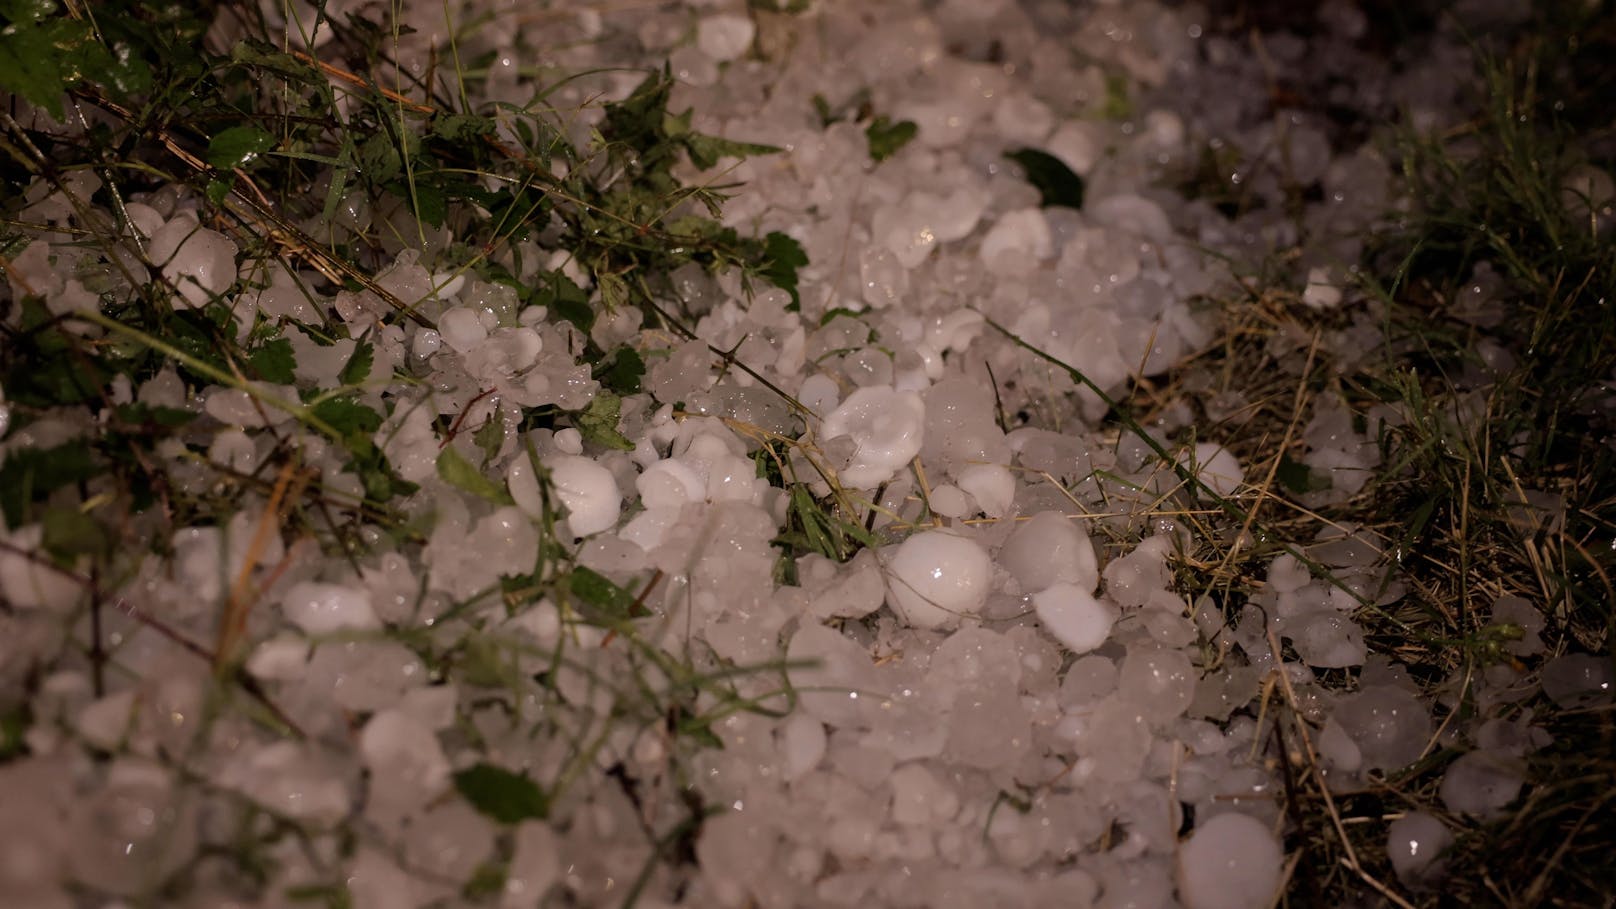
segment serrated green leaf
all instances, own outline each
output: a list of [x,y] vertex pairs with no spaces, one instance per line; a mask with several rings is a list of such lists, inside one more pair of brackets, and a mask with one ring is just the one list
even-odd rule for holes
[[576,427],[586,441],[614,450],[632,451],[635,445],[618,431],[621,407],[621,400],[617,395],[603,389],[597,393],[586,410],[575,414],[573,418]]
[[338,378],[340,383],[346,386],[353,386],[361,384],[370,374],[374,359],[374,345],[368,342],[360,341],[356,345],[352,354],[340,372]]
[[513,505],[513,500],[505,488],[491,480],[465,458],[451,445],[443,448],[436,461],[437,475],[450,485],[497,505]]
[[229,194],[234,184],[233,175],[224,179],[215,179],[209,180],[203,193],[210,203],[216,206],[221,205]]
[[462,114],[452,114],[435,118],[432,125],[432,132],[434,136],[452,143],[460,143],[469,140],[476,140],[495,133],[497,127],[495,121],[485,116]]
[[500,823],[513,824],[530,819],[544,819],[548,813],[548,797],[537,783],[525,776],[488,763],[479,763],[454,774],[454,785],[458,793],[480,813]]
[[597,365],[592,376],[606,388],[619,395],[637,394],[642,388],[642,379],[646,370],[644,360],[636,350],[626,345],[616,349]]
[[592,569],[581,565],[573,568],[568,577],[568,589],[594,621],[620,621],[636,616],[637,597],[633,593]]
[[591,329],[595,318],[595,312],[589,303],[587,294],[574,282],[558,270],[541,278],[542,283],[535,288],[531,300],[533,304],[546,306],[551,314],[571,323],[587,335]]
[[473,441],[484,454],[485,464],[496,456],[503,445],[505,437],[504,426],[500,405],[496,405],[495,411],[487,421],[473,434]]
[[1019,164],[1025,172],[1027,181],[1040,191],[1042,207],[1058,206],[1082,209],[1085,187],[1084,180],[1058,158],[1039,149],[1023,148],[1006,153],[1005,157]]
[[698,133],[690,133],[681,139],[693,164],[700,170],[710,169],[723,157],[745,158],[753,155],[778,153],[783,150],[778,147],[764,144],[737,141]]
[[809,264],[809,258],[799,243],[789,235],[775,230],[766,235],[763,256],[763,264],[758,271],[764,278],[777,287],[788,292],[791,297],[793,306],[800,307],[800,298],[798,290],[798,269]]
[[261,154],[277,145],[274,136],[256,126],[243,125],[228,128],[215,135],[209,143],[205,158],[211,166],[223,170],[229,170],[249,164]]
[[295,356],[289,339],[282,337],[264,342],[248,358],[248,364],[261,380],[278,384],[291,384],[295,382]]
[[341,396],[322,400],[311,408],[314,415],[337,431],[344,438],[356,434],[368,436],[378,430],[383,420],[382,416],[372,408],[359,402],[353,397]]
[[869,153],[873,161],[879,163],[890,157],[915,138],[918,132],[918,126],[911,121],[891,121],[886,115],[875,117],[865,130]]

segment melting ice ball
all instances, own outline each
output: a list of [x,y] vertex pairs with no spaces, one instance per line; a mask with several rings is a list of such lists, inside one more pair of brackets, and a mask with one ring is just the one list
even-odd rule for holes
[[558,495],[568,511],[567,522],[574,536],[583,537],[614,527],[621,512],[621,494],[611,471],[591,458],[569,455],[545,459]]
[[1237,457],[1221,446],[1213,443],[1199,443],[1181,463],[1193,469],[1197,480],[1218,497],[1227,497],[1236,491],[1243,482],[1243,471]]
[[992,574],[991,562],[985,550],[974,541],[943,530],[932,530],[913,535],[900,544],[887,566],[887,602],[910,626],[935,629],[952,625],[962,616],[974,615],[979,612],[987,597]]
[[871,386],[856,390],[823,421],[819,436],[824,441],[847,435],[855,443],[856,449],[851,463],[839,473],[839,479],[846,487],[864,489],[873,488],[888,480],[919,453],[922,443],[925,409],[922,399],[914,392],[899,392],[889,387]]
[[1056,583],[1033,595],[1033,603],[1040,622],[1048,632],[1074,653],[1081,654],[1095,649],[1105,642],[1119,614],[1116,607],[1098,599],[1082,587],[1068,583]]
[[1387,853],[1397,877],[1406,885],[1413,886],[1430,883],[1441,876],[1444,867],[1443,854],[1454,842],[1453,834],[1436,818],[1423,812],[1411,812],[1392,822],[1388,828]]
[[1279,883],[1283,856],[1279,842],[1266,825],[1251,816],[1235,812],[1226,812],[1215,816],[1198,826],[1188,840],[1180,845],[1177,864],[1179,899],[1186,909],[1257,909],[1270,905]]

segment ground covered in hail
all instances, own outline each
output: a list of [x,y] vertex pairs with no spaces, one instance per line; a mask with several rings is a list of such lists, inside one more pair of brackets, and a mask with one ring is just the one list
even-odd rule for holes
[[1478,904],[1587,904],[1609,888],[1612,669],[1613,157],[1608,3],[1253,3],[755,0],[626,3],[298,0],[197,4],[21,0],[0,5],[0,214],[0,890],[11,907],[1241,907],[1435,904],[1440,889]]

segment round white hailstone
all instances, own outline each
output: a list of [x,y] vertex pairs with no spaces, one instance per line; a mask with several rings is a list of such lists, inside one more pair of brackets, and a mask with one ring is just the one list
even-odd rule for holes
[[583,451],[583,442],[581,432],[574,428],[565,428],[556,431],[553,440],[557,450],[567,455],[580,455]]
[[1002,518],[1010,509],[1015,493],[1015,479],[1013,474],[1003,466],[995,464],[972,464],[958,471],[957,484],[974,499],[985,515],[991,518]]
[[1096,589],[1099,579],[1097,558],[1091,542],[1080,526],[1059,512],[1046,511],[1020,523],[1005,541],[999,554],[1000,562],[1017,581],[1024,593],[1036,592],[1056,583],[1072,584],[1091,594]]
[[1008,212],[1001,216],[981,241],[979,256],[983,263],[990,264],[1006,253],[1018,253],[1024,256],[1041,260],[1050,258],[1054,253],[1053,237],[1048,221],[1041,210],[1036,208],[1026,208]]
[[1258,909],[1269,906],[1279,885],[1283,855],[1280,843],[1266,825],[1251,816],[1236,812],[1224,812],[1201,823],[1179,849],[1177,861],[1178,896],[1185,909]]
[[823,723],[801,711],[792,713],[781,725],[778,735],[778,740],[783,759],[784,772],[787,779],[795,779],[811,771],[819,764],[825,753],[827,745],[827,737]]
[[1192,468],[1197,479],[1214,494],[1220,497],[1227,497],[1235,492],[1243,482],[1243,471],[1237,458],[1225,448],[1214,443],[1200,443],[1195,446],[1191,457],[1182,461],[1185,466]]
[[506,473],[507,486],[514,502],[525,514],[534,519],[541,519],[543,511],[543,499],[537,474],[527,456],[522,455],[515,458],[508,467]]
[[562,844],[559,838],[547,824],[533,819],[521,823],[515,830],[513,855],[505,879],[502,905],[508,907],[541,905],[546,892],[559,880],[562,870],[561,864]]
[[1400,881],[1409,886],[1428,884],[1441,877],[1445,865],[1443,853],[1454,843],[1454,836],[1439,819],[1422,812],[1411,812],[1393,821],[1388,827],[1387,854]]
[[913,535],[902,542],[887,565],[887,602],[904,621],[914,627],[934,629],[952,626],[960,617],[976,615],[987,599],[992,575],[992,564],[985,550],[974,541],[943,530],[932,530]]
[[1484,820],[1495,818],[1518,796],[1523,783],[1523,778],[1514,761],[1506,757],[1483,751],[1472,751],[1459,757],[1446,770],[1439,792],[1445,806],[1453,813],[1471,815]]
[[823,421],[818,436],[822,442],[846,435],[855,443],[855,450],[851,463],[837,475],[839,480],[846,488],[871,489],[889,480],[920,452],[923,437],[925,406],[920,396],[912,392],[900,392],[886,386],[871,386],[856,390]]
[[1340,668],[1362,665],[1367,657],[1367,649],[1362,630],[1349,617],[1329,610],[1312,613],[1300,619],[1293,628],[1287,630],[1286,636],[1291,638],[1303,662],[1312,667],[1325,668]]
[[488,332],[476,310],[468,307],[458,307],[445,312],[438,320],[437,329],[445,343],[455,351],[463,354],[473,349],[487,339]]
[[1102,152],[1102,142],[1095,134],[1098,125],[1081,122],[1073,122],[1062,125],[1050,136],[1044,147],[1048,153],[1059,159],[1077,175],[1085,176],[1092,171]]
[[840,399],[840,392],[834,379],[822,373],[815,373],[804,380],[798,391],[797,397],[800,402],[811,411],[822,416],[834,410]]
[[865,250],[860,256],[860,273],[861,295],[865,302],[874,308],[880,309],[897,304],[909,289],[909,270],[901,264],[890,250],[879,247],[872,247]]
[[1307,278],[1307,283],[1302,296],[1302,302],[1309,307],[1315,309],[1325,309],[1334,307],[1341,302],[1343,295],[1342,290],[1331,282],[1329,271],[1321,266],[1310,269]]
[[356,909],[414,909],[425,897],[425,886],[419,884],[382,851],[362,846],[349,868],[344,883]]
[[[359,736],[358,749],[364,765],[371,773],[370,795],[388,802],[404,794],[418,802],[425,802],[448,789],[451,767],[434,732],[420,721],[396,708],[377,712],[366,724]],[[378,788],[392,789],[395,793],[377,793]]]
[[78,600],[83,591],[73,577],[55,570],[47,559],[32,557],[42,546],[44,531],[41,524],[30,524],[8,533],[0,529],[0,540],[7,544],[0,552],[0,600],[18,609],[40,608],[54,610],[65,609]]
[[261,427],[265,425],[265,415],[277,416],[272,408],[265,405],[262,412],[258,403],[244,390],[216,387],[208,391],[204,406],[205,413],[224,424],[246,427]]
[[1118,692],[1123,701],[1140,712],[1147,719],[1156,723],[1166,723],[1183,714],[1193,698],[1197,676],[1191,661],[1182,651],[1154,646],[1132,648],[1121,663],[1118,675]]
[[1370,684],[1340,700],[1332,717],[1357,748],[1362,766],[1389,772],[1402,769],[1419,759],[1428,743],[1432,732],[1432,723],[1428,708],[1416,694],[1394,685]]
[[1546,663],[1541,672],[1542,686],[1546,695],[1561,707],[1586,706],[1611,700],[1614,691],[1612,671],[1609,658],[1585,654],[1567,654]]
[[971,504],[962,489],[950,484],[943,484],[932,489],[927,500],[933,513],[950,518],[959,518],[965,516]]
[[147,251],[153,262],[162,266],[162,275],[177,288],[184,302],[192,307],[202,307],[229,288],[236,281],[237,269],[235,258],[238,249],[232,240],[215,231],[200,227],[197,215],[189,210],[178,213],[154,233]]
[[414,336],[411,343],[411,354],[418,359],[426,359],[439,351],[443,345],[443,337],[434,329],[420,329]]
[[697,47],[706,56],[715,61],[722,62],[733,60],[745,53],[752,43],[756,28],[748,16],[733,14],[720,14],[702,18],[697,27]]
[[1096,649],[1106,641],[1119,614],[1114,606],[1098,599],[1082,587],[1068,583],[1056,583],[1033,595],[1033,601],[1039,621],[1049,633],[1074,653],[1081,654]]
[[609,469],[589,458],[578,456],[558,456],[546,460],[558,497],[568,510],[567,524],[573,536],[582,537],[609,529],[615,525],[621,511],[621,495],[614,476]]
[[364,589],[337,584],[310,582],[300,582],[289,589],[282,597],[282,610],[288,620],[309,634],[327,634],[350,629],[374,629],[380,627],[380,622],[372,608],[369,592]]
[[636,487],[645,508],[677,508],[689,502],[701,502],[705,497],[705,484],[699,474],[682,460],[670,458],[659,461],[646,468],[636,480]]
[[137,692],[132,688],[106,696],[90,703],[80,710],[74,722],[75,729],[85,742],[97,748],[115,753],[130,730]]

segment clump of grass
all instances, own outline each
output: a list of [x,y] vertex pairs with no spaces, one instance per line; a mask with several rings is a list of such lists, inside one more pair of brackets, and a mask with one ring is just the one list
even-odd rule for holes
[[[1470,119],[1441,135],[1400,132],[1391,150],[1409,206],[1369,239],[1360,290],[1381,320],[1381,346],[1351,369],[1321,369],[1301,339],[1329,334],[1339,317],[1292,306],[1291,292],[1254,280],[1249,297],[1231,305],[1221,341],[1180,376],[1204,396],[1235,391],[1246,404],[1223,424],[1246,462],[1283,467],[1296,451],[1299,423],[1316,396],[1339,397],[1355,414],[1392,414],[1379,433],[1382,466],[1361,493],[1308,510],[1294,505],[1310,493],[1306,486],[1281,481],[1261,490],[1280,532],[1304,539],[1323,523],[1365,526],[1392,541],[1386,559],[1409,593],[1384,611],[1360,610],[1372,653],[1392,655],[1439,702],[1437,722],[1461,727],[1480,717],[1474,685],[1485,672],[1534,673],[1549,657],[1572,650],[1609,655],[1615,620],[1616,461],[1608,446],[1616,418],[1608,386],[1616,371],[1616,253],[1609,218],[1572,203],[1570,176],[1583,164],[1610,169],[1614,161],[1609,111],[1589,94],[1616,81],[1609,50],[1616,35],[1608,4],[1544,3],[1517,30],[1476,40],[1477,88]],[[1401,905],[1596,905],[1609,901],[1609,856],[1616,843],[1607,781],[1616,774],[1610,709],[1564,710],[1540,695],[1504,714],[1527,710],[1555,742],[1527,760],[1528,787],[1503,818],[1485,824],[1447,812],[1438,792],[1444,769],[1463,749],[1432,744],[1422,762],[1362,789],[1328,796],[1301,741],[1307,722],[1280,709],[1270,739],[1287,786],[1283,796],[1297,852],[1290,902],[1385,900]],[[1403,812],[1433,812],[1459,834],[1441,891],[1407,891],[1398,884],[1385,855],[1386,826]],[[1526,596],[1545,613],[1550,654],[1519,659],[1504,651],[1508,631],[1488,627],[1492,602],[1504,593]],[[1226,558],[1185,563],[1185,578],[1238,602],[1262,564],[1260,546]],[[1479,266],[1496,310],[1479,319],[1470,304]],[[1324,675],[1325,687],[1351,686],[1351,675]]]
[[[431,325],[431,315],[393,297],[373,277],[403,249],[426,249],[434,271],[502,285],[580,331],[601,390],[587,410],[534,407],[517,416],[520,429],[575,427],[597,449],[630,446],[618,430],[622,398],[638,392],[649,352],[627,344],[603,350],[588,334],[601,314],[636,305],[669,333],[691,336],[669,275],[680,267],[739,271],[746,287],[769,284],[794,295],[803,250],[785,234],[747,237],[717,219],[727,187],[710,176],[693,182],[675,174],[774,149],[697,133],[687,112],[669,110],[673,81],[666,69],[651,70],[624,100],[559,103],[576,75],[544,70],[525,102],[469,105],[487,61],[460,58],[479,24],[457,26],[453,51],[423,76],[400,75],[401,30],[356,17],[338,22],[316,3],[311,20],[271,29],[258,3],[184,5],[121,0],[103,4],[12,3],[0,45],[0,275],[35,239],[71,236],[94,308],[58,314],[25,283],[0,306],[0,375],[12,433],[71,412],[102,413],[101,430],[47,449],[12,449],[0,471],[0,501],[8,528],[38,522],[46,528],[42,554],[4,545],[76,580],[85,593],[68,623],[90,631],[60,654],[41,653],[16,690],[0,694],[0,763],[27,756],[28,703],[47,670],[89,660],[96,696],[123,667],[102,626],[127,619],[174,641],[214,669],[213,722],[238,709],[274,736],[304,737],[243,667],[256,601],[289,563],[259,566],[271,535],[358,564],[386,548],[423,546],[427,530],[397,507],[416,487],[400,477],[373,439],[390,409],[364,386],[375,352],[373,336],[350,337],[345,321],[323,308],[310,323],[232,311],[230,300],[264,285],[270,262],[295,275],[311,301],[368,289],[391,306],[382,322]],[[684,867],[707,809],[688,787],[691,755],[722,744],[714,728],[733,712],[779,713],[794,701],[782,664],[736,665],[708,652],[673,654],[653,645],[642,621],[661,576],[609,578],[578,563],[556,537],[554,494],[548,487],[538,561],[445,608],[425,627],[402,624],[379,633],[414,650],[436,677],[480,693],[458,718],[454,735],[476,748],[485,732],[470,712],[500,712],[553,756],[554,773],[529,776],[480,763],[456,776],[457,792],[501,825],[549,815],[570,803],[610,737],[628,730],[662,739],[668,756],[658,791],[642,791],[621,771],[614,778],[642,815],[651,857],[635,892],[659,869]],[[160,559],[177,528],[227,524],[239,510],[261,504],[251,555],[208,628],[117,606],[111,592]],[[231,237],[245,262],[237,285],[191,309],[127,233],[128,203],[142,193],[178,193],[198,200],[201,224]],[[116,402],[120,387],[135,388],[171,368],[191,393],[214,384],[247,392],[258,407],[296,418],[251,474],[212,462],[192,411]],[[483,470],[503,438],[498,417],[479,426],[441,417],[438,476],[469,496],[509,505],[506,490]],[[844,558],[871,538],[810,498],[794,497],[798,545]],[[293,333],[322,345],[352,340],[355,350],[334,388],[296,382]],[[512,616],[553,603],[564,627],[559,644],[543,653],[499,630],[497,618]],[[338,489],[303,462],[298,433],[323,436],[363,485],[358,494]],[[73,228],[54,227],[26,214],[28,188],[58,192],[76,213]],[[272,880],[263,842],[245,834],[228,858],[248,880]],[[537,268],[523,257],[565,248],[599,288],[591,297],[561,269]],[[496,901],[504,872],[497,861],[464,886],[468,901]],[[347,900],[338,860],[302,897]],[[166,898],[184,894],[194,868],[152,886]],[[317,56],[300,50],[317,29],[333,36]],[[573,130],[574,120],[599,104],[597,129]],[[588,689],[587,705],[564,692],[564,676]],[[84,172],[100,180],[92,195],[75,191]],[[261,383],[297,387],[295,398],[262,390]],[[402,369],[389,383],[419,381]],[[464,432],[473,448],[448,446]]]

